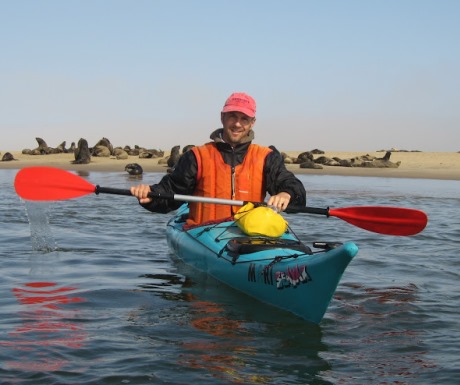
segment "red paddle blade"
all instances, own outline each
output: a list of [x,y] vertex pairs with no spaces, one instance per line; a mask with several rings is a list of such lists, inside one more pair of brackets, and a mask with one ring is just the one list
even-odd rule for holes
[[78,197],[95,192],[95,186],[84,179],[68,171],[50,167],[29,167],[20,170],[16,175],[14,184],[16,192],[21,198],[28,200],[40,201],[57,200],[64,200]]
[[351,207],[335,209],[330,209],[329,215],[337,217],[356,226],[373,232],[390,235],[398,235],[403,236],[414,235],[422,231],[426,226],[428,220],[427,216],[423,211],[405,208],[378,206],[362,206],[360,207]]

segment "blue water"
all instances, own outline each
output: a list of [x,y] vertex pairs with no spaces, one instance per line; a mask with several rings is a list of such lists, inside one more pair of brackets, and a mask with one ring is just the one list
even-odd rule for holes
[[[170,216],[150,213],[142,209],[134,198],[109,195],[91,195],[63,202],[23,202],[13,189],[15,170],[0,170],[0,368],[0,384],[278,384],[457,384],[460,377],[459,273],[460,255],[460,182],[450,181],[300,175],[308,191],[309,206],[333,208],[368,205],[386,205],[421,209],[429,215],[429,223],[424,232],[412,237],[385,236],[360,229],[337,218],[300,214],[285,215],[291,226],[304,242],[354,240],[361,249],[346,271],[325,317],[319,326],[253,300],[180,263],[169,253],[165,239],[165,224]],[[139,182],[122,173],[91,173],[86,178],[92,183],[107,187],[126,187]],[[144,182],[158,181],[161,174],[144,174]]]

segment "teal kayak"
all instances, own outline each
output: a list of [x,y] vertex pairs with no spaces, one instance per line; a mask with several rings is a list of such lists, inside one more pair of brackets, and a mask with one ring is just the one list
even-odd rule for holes
[[314,323],[320,323],[346,268],[358,251],[358,247],[353,242],[339,243],[312,243],[313,249],[301,242],[290,229],[279,238],[259,237],[250,237],[243,233],[233,220],[184,229],[185,220],[188,210],[186,203],[167,224],[167,239],[169,247],[176,256],[187,264],[208,274],[231,287],[270,305],[283,309]]

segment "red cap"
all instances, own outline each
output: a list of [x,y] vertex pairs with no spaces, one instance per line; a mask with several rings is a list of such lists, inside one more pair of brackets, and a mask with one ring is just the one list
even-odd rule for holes
[[244,93],[233,93],[226,101],[222,111],[223,113],[232,111],[236,111],[241,112],[251,117],[255,117],[256,113],[256,103],[254,99],[250,96]]

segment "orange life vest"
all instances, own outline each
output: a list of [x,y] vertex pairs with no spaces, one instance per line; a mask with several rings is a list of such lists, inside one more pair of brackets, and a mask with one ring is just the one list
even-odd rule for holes
[[[196,158],[198,167],[197,178],[197,184],[194,195],[198,196],[259,202],[264,200],[266,192],[263,174],[263,169],[266,156],[273,150],[254,144],[250,144],[243,163],[235,167],[233,171],[231,166],[225,163],[221,154],[213,142],[201,146],[192,148]],[[230,217],[240,208],[227,205],[203,203],[189,202],[190,213],[186,225],[193,225]]]

